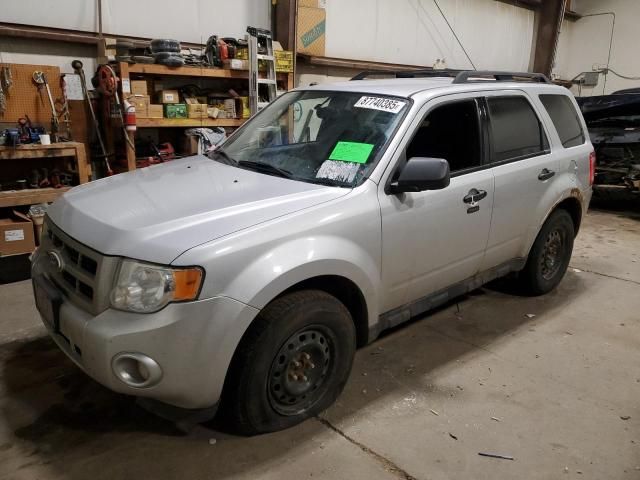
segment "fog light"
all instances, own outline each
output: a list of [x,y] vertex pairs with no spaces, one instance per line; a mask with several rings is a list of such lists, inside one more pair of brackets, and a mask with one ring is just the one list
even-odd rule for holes
[[150,387],[158,383],[162,377],[162,372],[161,368],[157,362],[151,358],[140,353],[123,352],[115,356],[112,361],[112,369],[116,377],[128,386],[136,388],[145,388]]

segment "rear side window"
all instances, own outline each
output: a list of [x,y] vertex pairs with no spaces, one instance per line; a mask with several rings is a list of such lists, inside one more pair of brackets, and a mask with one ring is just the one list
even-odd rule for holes
[[506,97],[487,97],[491,129],[492,147],[492,162],[498,162],[522,158],[544,153],[548,150],[548,142],[539,120],[531,105],[524,97],[514,96]]
[[585,135],[575,108],[571,101],[566,95],[550,94],[538,95],[541,101],[548,113],[559,135],[562,145],[566,148],[580,145],[585,143]]

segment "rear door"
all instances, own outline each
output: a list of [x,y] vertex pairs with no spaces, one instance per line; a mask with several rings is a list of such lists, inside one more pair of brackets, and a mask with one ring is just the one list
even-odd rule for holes
[[482,265],[483,270],[499,265],[515,258],[522,258],[526,256],[529,242],[533,229],[537,229],[538,212],[543,205],[554,202],[550,198],[555,198],[554,183],[557,179],[559,166],[557,157],[551,154],[547,131],[530,99],[524,92],[515,90],[491,92],[484,98],[484,112],[489,134],[489,163],[495,179],[495,185],[493,213],[487,249]]

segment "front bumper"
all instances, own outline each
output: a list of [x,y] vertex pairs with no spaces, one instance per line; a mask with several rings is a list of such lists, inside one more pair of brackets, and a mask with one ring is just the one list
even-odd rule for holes
[[[138,314],[108,309],[94,316],[65,299],[60,306],[58,332],[48,322],[43,321],[51,336],[61,349],[81,368],[94,379],[113,391],[152,399],[182,408],[193,409],[209,408],[219,401],[227,370],[236,347],[249,324],[257,314],[259,310],[227,297],[215,297],[192,302],[170,304],[160,311],[152,314]],[[113,357],[124,352],[139,353],[155,360],[162,370],[162,376],[156,385],[142,388],[128,386],[115,375],[112,368]],[[34,263],[34,275],[39,274]]]

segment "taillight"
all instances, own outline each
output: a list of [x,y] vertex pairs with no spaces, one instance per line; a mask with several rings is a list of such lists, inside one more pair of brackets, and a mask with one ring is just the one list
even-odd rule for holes
[[593,185],[595,177],[596,160],[596,156],[595,151],[592,151],[589,156],[589,185]]

